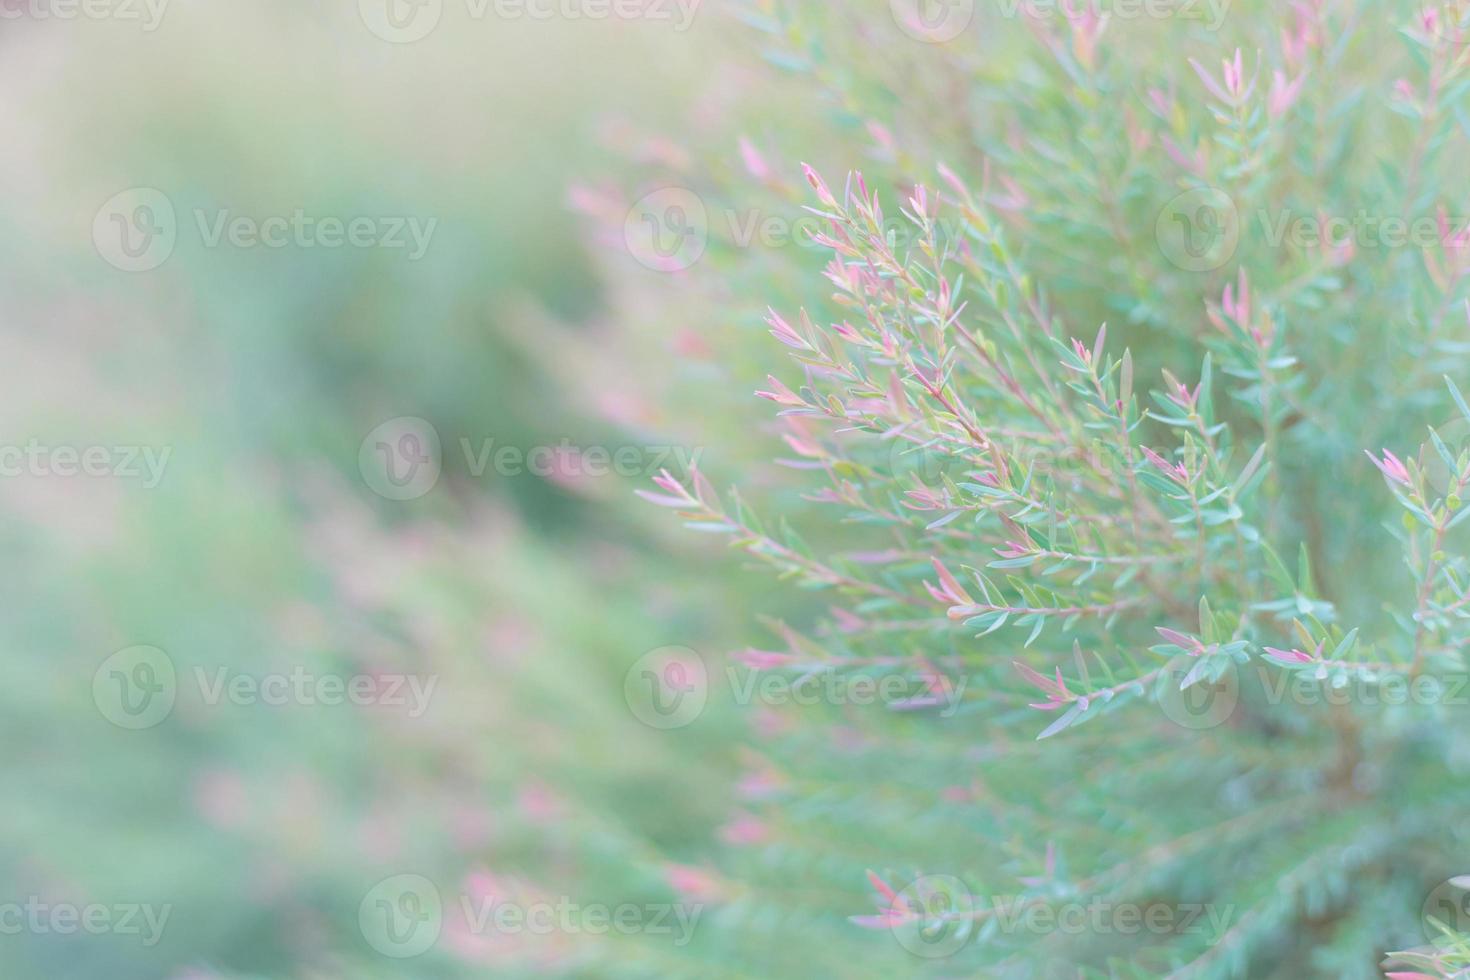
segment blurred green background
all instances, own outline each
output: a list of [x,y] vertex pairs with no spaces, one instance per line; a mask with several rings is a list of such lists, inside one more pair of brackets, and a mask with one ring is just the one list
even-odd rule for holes
[[[32,452],[0,481],[0,529],[6,548],[4,740],[11,760],[0,810],[0,974],[7,978],[428,977],[506,975],[718,975],[698,960],[734,963],[741,905],[712,856],[743,827],[734,788],[745,767],[737,711],[717,703],[677,734],[643,725],[624,699],[624,675],[644,653],[674,644],[712,656],[737,644],[773,587],[682,534],[630,494],[650,477],[661,447],[702,451],[712,472],[730,471],[761,434],[709,429],[722,401],[746,400],[761,370],[720,352],[761,338],[746,297],[706,323],[676,322],[647,299],[675,288],[670,277],[599,249],[570,201],[595,199],[598,180],[646,161],[678,166],[674,121],[721,114],[689,80],[712,77],[733,21],[701,10],[685,31],[658,19],[503,18],[449,2],[436,29],[416,43],[389,42],[370,30],[370,3],[176,1],[151,25],[146,6],[18,9],[0,25],[3,130],[4,445]],[[724,895],[684,948],[665,935],[457,931],[453,906],[489,881],[502,901],[650,906]],[[293,241],[280,248],[208,240],[216,221],[295,214],[316,218],[435,221],[426,252]],[[385,954],[360,918],[380,882],[403,874],[431,881],[445,904],[436,941],[412,958]],[[431,490],[403,501],[373,491],[369,433],[401,416],[427,420],[442,439],[441,474]],[[474,447],[632,447],[635,474],[601,477],[475,472],[461,440]],[[341,679],[403,676],[434,685],[424,711],[384,703],[328,704],[295,694],[272,705],[250,683],[290,676]],[[130,272],[118,237],[153,229],[160,195],[172,212],[172,240]],[[174,670],[163,718],[118,715],[129,684],[167,683],[139,666]],[[66,475],[68,452],[96,448],[106,473]],[[706,134],[734,159],[733,129]],[[219,678],[245,685],[238,695],[209,694]]]

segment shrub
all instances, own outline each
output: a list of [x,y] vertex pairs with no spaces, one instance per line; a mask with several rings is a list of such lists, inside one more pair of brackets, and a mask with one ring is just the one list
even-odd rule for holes
[[[647,497],[818,595],[800,625],[776,624],[774,643],[736,653],[739,665],[780,678],[841,680],[835,715],[807,712],[761,744],[768,784],[750,806],[763,831],[735,843],[765,853],[744,872],[772,906],[822,909],[864,881],[874,909],[849,908],[851,928],[887,931],[938,970],[1001,976],[1373,976],[1386,951],[1422,942],[1421,906],[1436,884],[1464,871],[1466,643],[1470,638],[1470,577],[1464,530],[1470,412],[1464,397],[1470,231],[1463,224],[1467,41],[1462,10],[1316,0],[1230,11],[1217,32],[1202,24],[1129,21],[1097,9],[1020,6],[1029,41],[999,12],[995,37],[923,35],[921,23],[852,31],[843,13],[763,5],[748,12],[778,64],[823,86],[849,140],[859,122],[875,164],[833,183],[803,164],[828,295],[785,308],[789,287],[770,256],[739,256],[689,274],[705,284],[758,266],[773,285],[767,328],[793,358],[763,385],[805,500],[762,519],[764,489],[720,492],[703,473],[661,474]],[[742,165],[761,184],[744,201],[791,185],[769,149],[747,140]],[[851,694],[860,679],[895,696],[863,709]],[[742,198],[711,177],[700,199]]]

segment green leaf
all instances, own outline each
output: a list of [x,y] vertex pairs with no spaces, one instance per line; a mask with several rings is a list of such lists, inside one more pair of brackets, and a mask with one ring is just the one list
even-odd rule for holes
[[1072,706],[1036,737],[1038,741],[1052,736],[1064,730],[1074,724],[1087,708],[1080,702],[1074,702]]
[[1023,646],[1028,648],[1045,628],[1046,622],[1046,617],[1037,617],[1037,620],[1031,632]]
[[1316,598],[1316,592],[1312,577],[1309,554],[1304,541],[1299,548],[1298,571],[1298,579],[1300,591],[1309,598]]
[[1359,628],[1355,628],[1349,632],[1333,651],[1329,659],[1336,660],[1343,660],[1356,644]]
[[1264,442],[1255,452],[1241,473],[1236,482],[1236,492],[1238,496],[1244,496],[1245,490],[1255,476],[1265,458],[1266,448]]
[[1470,405],[1468,405],[1458,388],[1447,375],[1444,379],[1457,406],[1466,420],[1470,422]]

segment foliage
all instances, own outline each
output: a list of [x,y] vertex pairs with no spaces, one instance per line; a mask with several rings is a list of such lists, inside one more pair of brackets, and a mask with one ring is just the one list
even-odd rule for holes
[[[646,496],[819,597],[799,625],[778,624],[775,647],[736,654],[744,666],[790,678],[899,676],[913,695],[864,712],[847,703],[838,729],[809,712],[764,750],[781,787],[758,811],[771,828],[755,871],[771,903],[792,902],[807,876],[867,876],[879,913],[853,917],[952,969],[1002,976],[1372,976],[1381,951],[1412,935],[1420,901],[1463,855],[1464,687],[1470,607],[1462,498],[1470,473],[1464,388],[1470,232],[1448,214],[1463,198],[1464,99],[1470,51],[1458,8],[1419,12],[1325,1],[1229,13],[1219,37],[1185,24],[1119,23],[1098,10],[1027,19],[1031,40],[987,61],[961,41],[890,50],[887,34],[850,29],[839,12],[774,4],[749,11],[780,67],[806,76],[870,136],[870,165],[834,186],[803,164],[829,295],[786,306],[791,287],[774,286],[765,324],[794,360],[762,385],[804,495],[764,518],[759,492],[720,491],[700,472],[661,475]],[[1223,913],[1219,930],[1016,927],[1006,909],[1202,907]],[[785,172],[747,143],[743,168],[766,187],[787,187]],[[1391,218],[1422,232],[1394,245]],[[1389,22],[1400,27],[1396,57],[1382,40]]]

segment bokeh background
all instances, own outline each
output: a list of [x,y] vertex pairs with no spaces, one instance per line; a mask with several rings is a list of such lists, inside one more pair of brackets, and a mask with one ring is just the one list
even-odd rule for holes
[[[0,564],[0,733],[8,762],[0,790],[0,979],[307,980],[552,976],[716,978],[954,976],[962,967],[917,956],[891,933],[849,921],[874,909],[867,867],[887,880],[967,863],[1033,876],[1046,827],[1023,842],[996,815],[1011,789],[1053,808],[1047,820],[1090,842],[1151,826],[1147,807],[1073,820],[1070,783],[1033,785],[1106,758],[1108,735],[1083,733],[1060,762],[1001,730],[1029,712],[1021,694],[994,691],[1008,715],[973,715],[951,728],[880,707],[756,704],[737,690],[730,652],[780,642],[784,623],[842,633],[833,598],[755,570],[718,535],[692,533],[633,493],[694,459],[711,482],[791,521],[815,551],[857,561],[885,532],[817,519],[785,435],[755,391],[790,364],[762,321],[766,309],[832,311],[822,252],[803,238],[806,160],[833,182],[860,167],[897,217],[898,191],[952,166],[1030,249],[1031,267],[1070,321],[1167,364],[1197,363],[1203,312],[1235,271],[1186,272],[1154,239],[1160,209],[1180,188],[1134,166],[1152,134],[1194,139],[1205,111],[1188,57],[1209,64],[1287,18],[1285,4],[1233,0],[1230,23],[1137,21],[1111,27],[1128,74],[1104,73],[1105,92],[1073,84],[1064,24],[1021,24],[1016,3],[918,0],[0,0]],[[1419,291],[1420,254],[1403,249],[1366,266],[1398,270],[1351,293],[1304,273],[1295,287],[1302,317],[1355,363],[1399,365],[1404,415],[1370,419],[1361,432],[1325,423],[1288,445],[1311,510],[1300,533],[1345,609],[1378,616],[1403,577],[1393,561],[1353,562],[1378,541],[1384,494],[1316,492],[1366,483],[1365,446],[1394,445],[1409,413],[1427,414],[1465,351],[1406,342],[1395,312]],[[1362,128],[1314,145],[1302,171],[1334,174],[1322,197],[1348,215],[1381,162],[1358,145],[1409,145],[1387,95],[1416,58],[1378,41],[1417,6],[1410,0],[1331,5],[1344,33],[1321,56],[1363,87]],[[1277,936],[1258,958],[1286,977],[1310,959],[1325,976],[1373,977],[1376,953],[1417,943],[1422,892],[1407,886],[1363,901],[1359,945],[1316,957],[1320,935]],[[902,10],[936,16],[973,10],[941,56]],[[689,701],[658,702],[647,678],[689,675]],[[983,782],[997,752],[1022,771],[1011,788]],[[492,916],[550,909],[551,930]],[[996,938],[1045,952],[1054,936]],[[1260,871],[1238,883],[1269,892],[1278,876]],[[1063,947],[1049,976],[1077,977]],[[1350,872],[1331,891],[1360,897]]]
[[[645,723],[631,706],[625,679],[649,652],[672,646],[712,659],[749,640],[756,609],[778,614],[803,602],[633,497],[666,459],[700,453],[705,471],[796,498],[768,460],[777,445],[750,398],[772,355],[758,315],[773,290],[814,289],[818,256],[789,237],[767,236],[699,288],[616,240],[632,199],[694,169],[744,170],[739,137],[786,144],[771,196],[793,220],[797,158],[845,159],[844,140],[871,142],[852,122],[809,130],[834,111],[763,58],[749,9],[655,5],[666,17],[508,16],[447,0],[422,39],[387,38],[370,0],[5,3],[0,26],[1,266],[0,436],[11,464],[0,483],[5,669],[0,725],[8,761],[0,813],[0,974],[8,978],[329,978],[499,976],[802,976],[895,968],[906,953],[844,920],[868,904],[846,864],[793,880],[750,805],[778,785],[751,746],[781,719],[733,707],[717,674],[698,720],[671,732]],[[659,931],[476,929],[458,913],[463,899],[612,908],[701,907],[688,936]],[[300,213],[315,219],[433,222],[425,250],[211,239],[220,222]],[[423,432],[426,422],[441,440],[436,480],[401,500],[373,469],[375,442]],[[383,897],[407,916],[403,876],[432,885],[444,905],[424,949],[395,946],[368,922]],[[330,703],[295,693],[274,704],[250,685],[271,677],[378,684],[374,704]],[[474,465],[489,447],[554,448],[536,469]],[[393,696],[393,677],[432,686],[421,711]],[[623,453],[620,475],[588,475],[587,450]],[[760,880],[790,901],[753,900],[747,890]],[[90,450],[97,472],[73,472]]]

